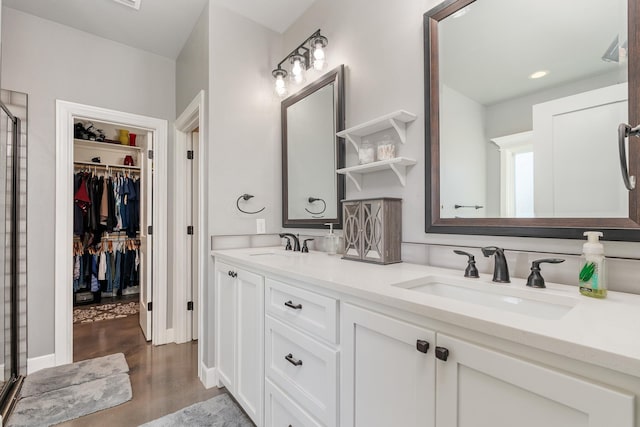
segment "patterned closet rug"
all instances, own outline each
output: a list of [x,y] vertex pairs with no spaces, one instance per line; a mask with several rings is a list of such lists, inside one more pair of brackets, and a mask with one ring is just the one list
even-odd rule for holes
[[129,301],[127,302],[120,302],[74,308],[73,313],[73,323],[75,324],[96,322],[97,321],[122,318],[133,315],[138,315],[139,311],[139,301]]

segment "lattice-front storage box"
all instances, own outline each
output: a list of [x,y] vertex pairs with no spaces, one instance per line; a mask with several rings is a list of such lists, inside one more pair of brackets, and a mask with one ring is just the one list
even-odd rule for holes
[[343,258],[348,259],[383,264],[387,264],[401,262],[401,241],[402,231],[401,224],[402,214],[401,207],[402,200],[397,198],[375,198],[377,199],[343,200],[343,219],[344,223],[343,230],[345,246]]

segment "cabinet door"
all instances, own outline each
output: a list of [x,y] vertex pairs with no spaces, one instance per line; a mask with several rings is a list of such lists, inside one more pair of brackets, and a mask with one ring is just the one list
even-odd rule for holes
[[236,318],[237,326],[237,358],[235,390],[234,396],[243,408],[258,427],[262,426],[262,415],[264,380],[264,363],[263,359],[264,351],[263,341],[264,315],[264,277],[236,268],[237,276],[236,282],[237,302]]
[[235,389],[236,327],[236,279],[229,274],[231,272],[235,273],[236,269],[229,265],[222,263],[216,262],[215,269],[215,337],[216,365],[220,383],[226,387],[234,395]]
[[[392,426],[415,427],[435,427],[435,359],[433,355],[435,340],[434,332],[394,318],[347,304],[342,305],[341,331],[343,345],[341,355],[341,417],[341,427],[387,427]],[[425,354],[417,349],[418,340],[425,341],[431,345]]]
[[560,372],[438,333],[438,346],[448,348],[449,354],[447,361],[437,360],[437,426],[473,427],[480,426],[503,427],[530,427],[551,426],[574,427],[633,427],[634,397]]
[[343,235],[345,240],[344,257],[358,260],[362,258],[362,230],[361,223],[362,219],[361,204],[358,200],[354,202],[343,202],[343,216],[344,220]]

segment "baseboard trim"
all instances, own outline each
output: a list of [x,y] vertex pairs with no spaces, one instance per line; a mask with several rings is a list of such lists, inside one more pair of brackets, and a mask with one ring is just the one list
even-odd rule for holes
[[174,328],[170,328],[165,330],[165,343],[175,343],[175,332]]
[[27,358],[27,374],[31,374],[40,370],[51,367],[55,366],[55,354],[50,354],[46,355],[32,358]]
[[218,380],[217,369],[214,367],[209,369],[203,362],[201,365],[201,375],[200,379],[205,388],[209,389],[218,385]]

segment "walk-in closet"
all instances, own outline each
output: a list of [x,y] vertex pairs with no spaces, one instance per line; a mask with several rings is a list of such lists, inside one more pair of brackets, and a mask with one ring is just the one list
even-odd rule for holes
[[[148,234],[151,215],[152,181],[152,134],[146,130],[87,120],[75,119],[73,154],[74,163],[73,182],[73,246],[72,250],[73,280],[69,285],[73,287],[73,318],[74,328],[84,324],[140,315],[141,303],[146,284],[150,284],[150,273],[151,260]],[[145,319],[140,319],[141,333],[150,340]],[[140,233],[144,226],[147,233]],[[113,334],[119,333],[115,327]]]

